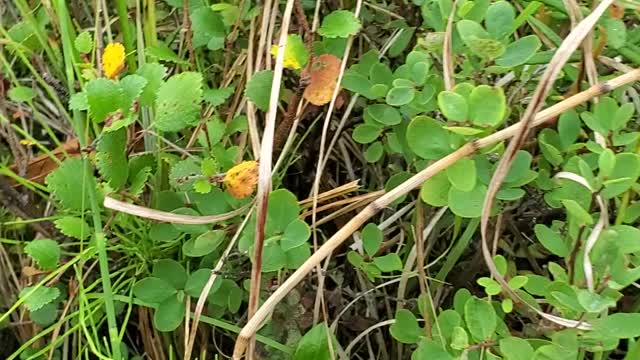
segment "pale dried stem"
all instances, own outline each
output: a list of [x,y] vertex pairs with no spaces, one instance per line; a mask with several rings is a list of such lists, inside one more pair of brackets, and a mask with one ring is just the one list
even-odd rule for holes
[[449,91],[452,90],[455,85],[454,72],[453,56],[452,45],[453,23],[455,15],[455,11],[457,7],[457,0],[453,2],[452,8],[447,22],[447,27],[446,27],[443,45],[443,76],[445,85],[445,89]]
[[603,0],[592,13],[577,25],[565,39],[557,50],[546,69],[520,121],[515,125],[517,130],[514,134],[492,177],[484,200],[481,218],[480,228],[482,240],[482,254],[491,274],[501,285],[504,291],[513,299],[520,303],[528,305],[530,309],[546,319],[562,326],[575,327],[583,329],[590,329],[590,324],[579,321],[561,318],[541,311],[521,299],[518,294],[509,287],[507,282],[497,269],[488,247],[489,220],[496,195],[506,176],[518,150],[522,145],[531,128],[546,97],[553,87],[554,82],[561,70],[572,54],[578,47],[613,0]]
[[[294,0],[287,0],[282,19],[271,91],[270,95],[269,110],[266,116],[266,121],[260,149],[259,176],[257,190],[257,205],[256,228],[251,276],[251,283],[248,304],[248,317],[250,320],[257,309],[259,301],[262,266],[262,258],[269,192],[271,192],[271,181],[273,146],[276,119],[278,111],[279,96],[282,79],[285,48],[293,8]],[[255,339],[252,335],[250,342],[249,358],[253,358]]]
[[[235,345],[233,358],[239,360],[245,352],[248,340],[260,327],[278,303],[324,259],[328,256],[368,220],[377,213],[398,198],[418,187],[425,181],[453,164],[462,158],[470,155],[481,149],[512,137],[518,130],[521,124],[517,123],[486,137],[476,140],[465,145],[451,154],[437,161],[369,205],[359,213],[329,239],[269,297],[252,318],[241,331]],[[564,112],[594,97],[605,93],[619,87],[640,79],[640,68],[631,72],[592,87],[544,110],[536,114],[531,126],[538,126],[554,118]]]

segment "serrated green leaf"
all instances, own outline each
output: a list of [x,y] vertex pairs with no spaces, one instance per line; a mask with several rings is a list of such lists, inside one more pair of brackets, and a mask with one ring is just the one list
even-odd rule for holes
[[89,110],[89,106],[86,92],[79,92],[81,93],[76,93],[72,95],[69,101],[69,109],[72,110],[86,111]]
[[255,104],[259,109],[265,112],[269,109],[270,94],[271,92],[273,80],[273,70],[264,70],[255,73],[248,82],[246,86],[245,93],[249,100]]
[[83,219],[76,217],[70,216],[66,216],[61,218],[54,221],[55,226],[65,235],[76,239],[83,240],[87,239],[91,234],[91,228]]
[[92,35],[88,31],[84,31],[77,36],[74,41],[74,45],[77,51],[81,53],[86,54],[91,52],[93,48],[93,40]]
[[124,185],[128,178],[128,163],[126,155],[126,148],[127,136],[125,128],[115,131],[103,133],[96,147],[96,164],[100,173],[109,183],[113,189],[118,189]]
[[198,193],[202,194],[206,194],[210,192],[212,188],[211,184],[208,180],[204,179],[197,179],[193,184],[193,189]]
[[158,91],[166,74],[166,68],[158,63],[146,63],[139,68],[136,73],[146,79],[147,82],[140,96],[140,104],[144,106],[152,105],[156,99]]
[[59,245],[56,241],[49,239],[38,239],[30,241],[25,247],[24,250],[38,265],[42,270],[53,270],[58,264],[61,253]]
[[224,40],[225,32],[225,28],[223,18],[221,14],[212,10],[208,7],[202,7],[192,11],[190,15],[193,33],[193,46],[196,48],[207,45],[208,49],[216,50],[208,45],[213,40],[220,39]]
[[[42,308],[46,305],[52,303],[60,295],[60,291],[57,287],[52,287],[40,286],[34,290],[34,286],[30,287],[26,287],[20,291],[20,298],[24,298],[24,304],[29,311],[36,311]],[[33,293],[29,294],[33,289]]]
[[224,87],[216,89],[206,89],[203,96],[205,101],[206,101],[215,107],[219,106],[225,103],[228,98],[233,94],[235,90],[235,86],[227,86],[229,87]]
[[171,62],[179,64],[184,64],[189,63],[181,58],[171,49],[164,43],[160,43],[151,47],[147,47],[145,50],[145,54],[148,56],[154,57],[158,60]]
[[202,99],[202,74],[194,72],[184,72],[173,76],[159,87],[156,103],[156,114],[154,126],[161,131],[174,132],[181,130],[186,127],[196,125],[200,119],[200,106]]
[[107,116],[107,115],[120,109],[120,106],[124,97],[124,91],[116,82],[104,78],[100,78],[91,81],[86,85],[85,90],[87,97],[87,102],[89,106],[89,110],[94,121],[98,123],[103,122]]
[[47,176],[46,181],[49,189],[62,204],[66,208],[73,210],[84,210],[90,208],[89,189],[97,187],[93,176],[86,176],[85,168],[82,160],[75,158],[69,158],[64,161],[57,169]]
[[338,38],[336,37],[345,38],[357,34],[361,27],[360,22],[352,12],[345,10],[337,10],[332,12],[323,18],[322,24],[318,30],[318,33],[322,36],[328,38]]

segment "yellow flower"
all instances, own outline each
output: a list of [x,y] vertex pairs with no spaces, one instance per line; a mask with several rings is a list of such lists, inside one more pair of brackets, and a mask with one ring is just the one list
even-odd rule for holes
[[110,79],[115,79],[120,73],[124,67],[125,54],[125,50],[123,45],[119,43],[109,43],[104,50],[102,60],[102,65],[103,71],[106,77]]
[[23,145],[34,145],[35,143],[35,142],[29,139],[22,139],[21,141],[20,139],[20,144]]
[[236,198],[245,198],[251,195],[255,189],[258,179],[258,163],[255,161],[245,161],[231,168],[226,174],[224,180],[225,185],[230,194]]

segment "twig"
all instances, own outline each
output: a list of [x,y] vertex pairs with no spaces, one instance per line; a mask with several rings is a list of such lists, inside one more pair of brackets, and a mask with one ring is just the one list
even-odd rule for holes
[[562,326],[575,327],[583,329],[590,329],[590,324],[579,321],[566,319],[545,313],[531,306],[520,298],[518,294],[509,287],[507,282],[497,269],[488,247],[489,228],[489,219],[496,195],[506,176],[518,150],[522,145],[535,121],[547,95],[552,89],[554,82],[564,65],[590,31],[600,17],[614,0],[603,0],[592,13],[577,25],[565,39],[555,53],[543,75],[520,121],[515,124],[516,131],[497,167],[490,182],[483,204],[480,227],[482,240],[482,253],[485,261],[492,275],[501,285],[504,291],[513,299],[527,305],[534,311],[546,319]]
[[455,11],[457,7],[457,0],[455,0],[452,7],[447,23],[444,40],[443,47],[443,76],[446,90],[452,90],[455,84],[454,73],[453,55],[452,46],[453,22],[455,15]]
[[[421,185],[427,180],[453,164],[463,157],[471,155],[481,149],[513,137],[519,129],[521,124],[517,123],[486,137],[472,141],[450,154],[432,164],[366,207],[330,238],[269,297],[241,331],[236,341],[233,358],[239,360],[246,349],[249,337],[253,336],[278,303],[324,259],[329,255],[369,219],[395,200]],[[539,126],[553,119],[562,113],[590,99],[632,82],[640,79],[640,68],[633,71],[592,87],[544,110],[535,115],[532,126]]]

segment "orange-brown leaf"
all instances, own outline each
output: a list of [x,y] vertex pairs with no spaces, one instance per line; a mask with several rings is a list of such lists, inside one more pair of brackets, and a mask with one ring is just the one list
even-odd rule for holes
[[337,85],[337,80],[340,72],[341,60],[335,56],[330,54],[324,54],[314,58],[313,63],[304,69],[302,76],[309,78],[309,84],[304,91],[303,95],[306,100],[315,105],[320,106],[329,103]]
[[233,167],[227,172],[223,181],[229,193],[236,198],[245,198],[251,195],[255,189],[258,179],[258,163],[255,161],[245,161]]

